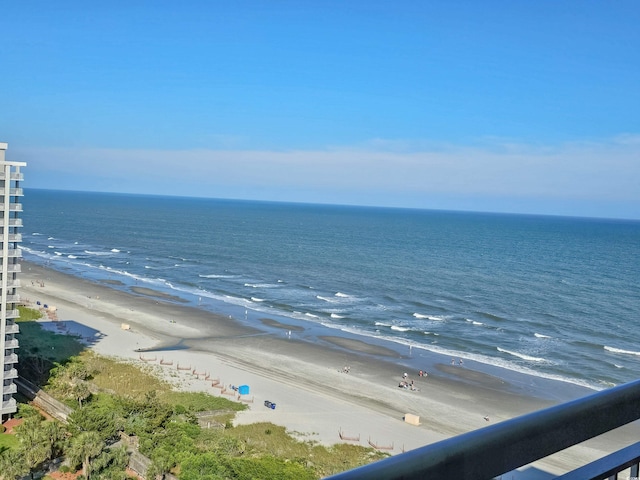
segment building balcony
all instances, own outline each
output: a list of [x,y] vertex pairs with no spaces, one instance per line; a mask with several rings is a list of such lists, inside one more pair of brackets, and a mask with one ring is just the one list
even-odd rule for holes
[[[640,419],[640,379],[589,396],[499,423],[438,442],[329,477],[328,480],[407,480],[430,479],[482,480],[500,478],[515,478],[511,472],[570,447]],[[584,480],[617,479],[619,473],[624,472],[624,478],[638,479],[640,459],[640,441],[561,476],[548,475],[540,478],[562,480]]]
[[[18,263],[9,263],[7,266],[7,271],[10,273],[20,273],[21,271],[21,265]],[[2,262],[0,260],[0,266]]]
[[13,309],[11,310],[7,310],[6,313],[6,319],[15,319],[20,317],[20,311],[17,309]]
[[[22,188],[9,188],[8,192],[10,196],[24,196],[24,193]],[[0,188],[0,196],[4,196],[7,192],[7,188]]]
[[7,252],[8,257],[13,258],[17,258],[22,256],[21,253],[22,253],[20,249],[18,248],[14,248],[16,249],[8,249]]
[[12,398],[12,399],[5,401],[2,402],[2,407],[0,411],[4,414],[8,413],[12,413],[17,411],[17,405],[16,400]]
[[[20,280],[16,279],[8,279],[6,284],[6,288],[10,289],[13,288],[17,288],[21,286]],[[2,279],[0,279],[0,284],[1,286]]]
[[5,331],[6,334],[18,334],[19,332],[19,325],[14,323],[12,324],[7,324]]
[[18,373],[17,369],[13,368],[6,370],[3,373],[3,380],[12,379],[18,378]]
[[4,356],[4,365],[6,365],[18,363],[18,355],[14,353],[12,353],[12,354]]
[[[14,202],[9,204],[8,211],[11,212],[22,212],[23,210],[22,204]],[[5,209],[5,204],[1,203],[0,204],[0,211],[7,211],[6,207]]]
[[9,303],[18,303],[20,300],[20,296],[15,294],[11,295],[9,293],[6,297],[6,302]]
[[22,227],[23,225],[22,219],[18,218],[11,218],[9,221],[9,227]]
[[11,385],[7,385],[3,386],[2,394],[4,395],[8,395],[12,394],[17,393],[17,385],[14,383],[9,384]]
[[[21,172],[17,171],[12,171],[9,176],[9,180],[16,181],[22,181],[24,180],[24,176]],[[7,180],[5,172],[3,171],[4,172],[0,172],[0,181]]]
[[16,338],[9,340],[5,341],[4,346],[5,349],[10,349],[19,348],[19,343],[18,339],[14,339]]
[[6,318],[9,320],[11,320],[15,318],[20,318],[20,310],[18,310],[17,308],[13,310],[7,310],[7,314],[5,318]]
[[8,242],[11,243],[18,243],[22,242],[22,235],[20,234],[14,233],[10,233],[8,236]]

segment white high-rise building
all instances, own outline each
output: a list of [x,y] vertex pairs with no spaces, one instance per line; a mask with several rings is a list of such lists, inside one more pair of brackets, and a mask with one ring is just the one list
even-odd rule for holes
[[18,275],[21,267],[19,261],[21,254],[18,245],[21,241],[21,235],[18,231],[22,225],[22,221],[19,217],[23,207],[19,201],[23,194],[20,184],[23,178],[20,168],[27,163],[5,161],[5,154],[8,144],[0,142],[0,299],[0,372],[2,372],[2,401],[0,405],[0,418],[2,422],[16,412],[17,408],[13,394],[18,390],[14,381],[18,376],[17,367],[18,358],[17,354],[18,342],[16,335],[20,329],[14,320],[20,316],[17,307],[19,300],[17,289],[19,285]]

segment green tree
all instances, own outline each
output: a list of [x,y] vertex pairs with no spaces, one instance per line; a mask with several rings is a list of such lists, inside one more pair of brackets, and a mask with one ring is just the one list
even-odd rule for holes
[[165,478],[165,474],[169,472],[175,465],[172,453],[162,448],[154,450],[154,455],[146,473],[147,478],[161,480]]
[[65,427],[60,422],[53,420],[42,422],[41,426],[46,442],[48,456],[47,460],[53,460],[62,454],[67,442],[67,433]]
[[92,461],[102,453],[105,446],[105,442],[99,433],[95,431],[86,431],[80,433],[72,438],[71,442],[71,446],[68,452],[69,459],[75,463],[81,462],[84,477],[89,480],[91,473]]
[[32,478],[34,478],[34,473],[41,468],[43,463],[49,459],[49,450],[47,444],[47,439],[45,435],[45,431],[42,426],[43,422],[42,417],[37,417],[33,416],[28,418],[20,425],[16,429],[16,437],[19,441],[19,451],[23,462],[27,468]]
[[5,480],[14,480],[21,478],[29,472],[29,467],[23,462],[21,451],[14,449],[9,449],[0,453],[0,479]]
[[100,432],[104,440],[113,439],[117,439],[119,431],[123,429],[124,421],[120,409],[110,396],[106,395],[96,395],[94,399],[82,408],[77,409],[70,414],[68,418],[69,424],[69,431],[73,434],[89,431]]
[[70,393],[73,397],[73,398],[77,400],[80,408],[84,405],[81,403],[85,400],[88,400],[91,396],[91,392],[87,383],[83,381],[77,381],[70,387]]
[[92,461],[92,471],[101,479],[119,479],[117,480],[128,478],[126,475],[126,468],[128,461],[128,455],[126,447],[122,446],[118,448],[108,449],[104,451]]

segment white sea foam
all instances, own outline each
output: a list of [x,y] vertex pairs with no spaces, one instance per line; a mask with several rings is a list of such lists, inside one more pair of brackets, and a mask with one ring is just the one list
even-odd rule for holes
[[78,257],[74,255],[70,254],[68,256],[69,259],[77,259]]
[[373,324],[376,326],[381,326],[390,327],[391,325],[392,324],[377,321]]
[[428,315],[417,313],[413,313],[413,317],[420,319],[428,319],[429,317]]
[[340,315],[339,315],[335,313],[331,313],[330,317],[336,319],[341,319],[345,317]]
[[317,299],[325,301],[330,303],[334,303],[334,300],[333,300],[329,298],[318,295],[316,297]]
[[613,353],[624,354],[629,355],[640,356],[640,352],[621,349],[613,347],[605,346],[604,345],[604,349],[608,351]]
[[503,353],[505,353],[525,360],[533,362],[546,362],[545,358],[535,357],[517,352],[515,352],[497,347],[497,350]]
[[213,279],[220,278],[235,278],[235,276],[233,275],[229,275],[211,274],[207,275],[199,274],[201,275],[197,275],[201,278],[209,278]]
[[336,297],[349,298],[349,295],[339,292],[338,291],[335,295]]
[[120,250],[115,248],[112,248],[111,251],[113,253],[120,253]]
[[102,256],[110,255],[113,253],[111,252],[104,252],[94,251],[84,250],[84,254],[85,253],[89,255]]
[[550,336],[542,334],[536,333],[534,333],[534,336],[538,338],[547,338],[545,339],[551,338]]
[[255,297],[251,297],[251,300],[255,302],[263,302],[266,300],[259,298]]
[[393,325],[389,328],[392,330],[394,330],[404,332],[410,330],[410,328],[396,325]]
[[485,325],[483,324],[485,323],[481,322],[471,319],[467,319],[469,318],[465,319],[467,322],[472,324],[473,325],[480,326]]

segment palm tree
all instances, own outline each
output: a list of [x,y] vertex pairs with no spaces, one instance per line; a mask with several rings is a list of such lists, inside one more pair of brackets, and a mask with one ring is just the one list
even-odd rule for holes
[[24,477],[30,471],[28,466],[24,462],[21,453],[15,449],[11,449],[4,451],[0,454],[0,479],[5,480],[13,480]]
[[19,451],[23,463],[33,479],[34,473],[49,457],[49,452],[47,446],[47,440],[42,424],[42,417],[34,417],[28,418],[20,425],[16,429],[16,437],[19,441]]
[[99,456],[102,452],[105,446],[105,442],[97,431],[85,431],[72,438],[71,445],[68,455],[73,462],[82,462],[84,477],[89,480],[91,471],[91,464],[92,460]]
[[57,421],[53,420],[51,421],[46,421],[42,423],[42,428],[44,436],[46,440],[46,444],[48,456],[47,460],[52,460],[62,453],[67,439],[67,432],[63,425]]

